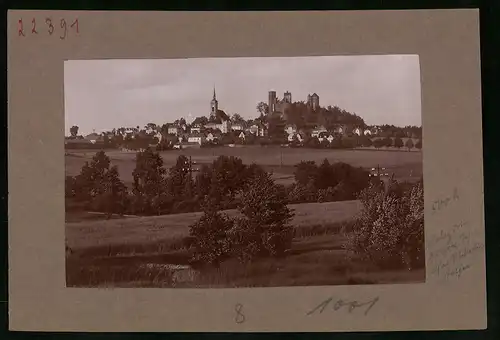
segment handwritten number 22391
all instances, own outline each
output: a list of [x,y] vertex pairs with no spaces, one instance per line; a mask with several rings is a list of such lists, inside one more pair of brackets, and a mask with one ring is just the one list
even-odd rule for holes
[[[59,26],[63,31],[59,37],[61,39],[65,39],[67,35],[68,27],[66,20],[64,18],[59,21]],[[47,31],[49,35],[53,34],[55,30],[54,24],[51,18],[46,18],[45,23],[47,27]],[[23,20],[19,18],[18,25],[18,35],[24,37],[25,33],[23,25]],[[37,27],[37,23],[34,17],[31,22],[31,34],[39,34]],[[73,29],[79,34],[79,24],[78,19],[75,19],[69,27]]]

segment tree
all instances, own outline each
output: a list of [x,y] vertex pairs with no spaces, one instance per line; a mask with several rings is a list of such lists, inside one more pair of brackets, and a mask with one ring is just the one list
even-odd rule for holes
[[79,175],[76,176],[75,181],[75,196],[79,201],[90,202],[95,197],[104,191],[104,186],[106,173],[109,169],[110,165],[110,160],[104,151],[98,151],[93,157],[90,163],[86,162],[82,168]]
[[193,259],[198,262],[218,267],[230,254],[230,241],[227,235],[228,230],[232,227],[232,221],[227,215],[222,214],[218,211],[219,207],[217,203],[209,198],[207,198],[202,206],[203,208],[203,215],[197,222],[189,226],[190,236],[192,237],[195,250],[193,255]]
[[400,148],[404,146],[404,144],[401,138],[400,137],[396,137],[394,141],[394,146],[399,149]]
[[113,166],[104,174],[104,180],[102,184],[104,187],[92,201],[90,207],[98,211],[106,212],[107,218],[110,218],[113,213],[124,214],[126,209],[127,209],[128,195],[127,189],[123,182],[119,179],[119,175],[117,166]]
[[389,147],[393,146],[393,142],[391,137],[385,137],[383,140],[383,146]]
[[149,147],[145,151],[136,153],[136,166],[133,172],[133,193],[135,197],[135,204],[134,209],[144,213],[155,213],[159,215],[168,200],[168,194],[166,190],[166,170],[163,165],[163,160],[157,152],[153,152]]
[[259,102],[256,107],[257,111],[262,115],[265,115],[269,113],[269,107],[267,103],[263,102]]
[[295,168],[294,174],[295,180],[298,184],[305,186],[309,183],[310,180],[314,180],[317,176],[318,168],[315,162],[313,161],[301,161],[301,162],[295,165],[296,170]]
[[417,143],[416,142],[415,147],[419,149],[420,151],[422,148],[422,141],[420,138]]
[[370,140],[372,139],[366,136],[365,136],[363,137],[362,138],[362,143],[361,141],[362,146],[367,147],[371,147],[373,144],[372,140]]
[[128,195],[126,187],[119,178],[118,168],[114,166],[110,168],[110,160],[104,151],[100,151],[95,154],[90,163],[87,162],[82,168],[80,174],[68,182],[66,187],[72,191],[67,194],[79,201],[85,203],[89,208],[107,213],[108,217],[113,213],[123,213],[126,207],[125,205]]
[[156,124],[154,123],[148,123],[147,125],[146,123],[145,129],[148,130],[157,131],[158,128]]
[[414,146],[414,143],[412,139],[413,138],[408,138],[408,139],[405,144],[405,145],[408,149],[409,152]]
[[235,124],[244,124],[245,120],[242,118],[240,114],[236,113],[234,113],[231,118],[231,122]]
[[75,125],[70,128],[70,133],[72,137],[76,137],[78,134],[79,127]]
[[316,189],[325,189],[333,185],[334,185],[335,179],[335,175],[334,170],[329,161],[325,158],[322,163],[317,169],[316,174],[314,180],[314,185]]
[[373,143],[374,147],[378,149],[379,149],[384,146],[385,146],[385,143],[383,139],[379,138],[377,138]]
[[412,188],[400,195],[395,195],[390,191],[386,192],[379,187],[371,186],[362,192],[359,198],[362,203],[362,209],[360,217],[356,219],[353,232],[349,236],[344,246],[350,253],[357,256],[361,255],[382,267],[391,268],[405,266],[409,269],[423,266],[425,261],[424,252],[423,222],[424,218],[423,189],[420,183],[416,183]]
[[243,216],[242,218],[236,218],[234,225],[230,232],[230,236],[233,245],[232,250],[242,262],[251,261],[257,257],[274,256],[280,256],[284,255],[286,251],[290,249],[293,237],[293,227],[288,224],[295,214],[287,207],[287,200],[284,191],[277,186],[272,179],[270,174],[266,173],[253,179],[248,190],[241,192],[241,204],[238,209]]
[[167,183],[169,193],[174,199],[179,200],[182,198],[188,176],[192,176],[190,175],[192,165],[187,157],[183,155],[179,155],[177,159],[175,164],[170,168],[168,172]]
[[221,155],[212,163],[212,173],[211,184],[212,188],[211,192],[222,199],[227,198],[231,201],[233,200],[236,194],[243,186],[245,182],[245,172],[246,168],[241,159],[233,156],[229,156]]

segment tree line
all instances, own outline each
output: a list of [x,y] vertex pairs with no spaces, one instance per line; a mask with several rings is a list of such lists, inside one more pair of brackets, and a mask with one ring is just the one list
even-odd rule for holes
[[[160,154],[148,147],[146,150],[136,153],[135,168],[132,173],[133,181],[131,188],[127,187],[120,178],[118,166],[111,166],[111,160],[104,151],[97,152],[90,162],[86,162],[77,176],[66,176],[66,196],[69,203],[88,211],[96,211],[108,214],[159,215],[198,211],[202,210],[202,204],[207,196],[214,200],[224,209],[235,208],[241,199],[241,193],[250,189],[250,184],[255,177],[267,173],[262,166],[255,164],[244,164],[240,158],[232,156],[220,156],[211,163],[202,165],[195,172],[189,159],[183,155],[178,156],[174,165],[167,169]],[[324,202],[354,199],[357,193],[367,186],[371,180],[368,171],[340,162],[331,164],[326,158],[319,166],[314,162],[301,162],[296,165],[294,171],[295,183],[288,185],[276,184],[276,189],[283,193],[287,203]]]

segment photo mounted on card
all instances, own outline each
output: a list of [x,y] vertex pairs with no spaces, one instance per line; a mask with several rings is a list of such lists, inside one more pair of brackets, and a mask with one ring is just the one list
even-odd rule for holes
[[32,331],[287,332],[485,329],[486,319],[479,31],[477,10],[422,10],[414,11],[288,12],[149,12],[9,11],[8,41],[9,141],[9,275],[10,329]]

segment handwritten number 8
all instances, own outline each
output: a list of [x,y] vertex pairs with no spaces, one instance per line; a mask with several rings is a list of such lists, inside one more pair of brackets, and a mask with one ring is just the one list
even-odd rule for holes
[[49,29],[48,31],[50,35],[52,35],[54,31],[54,27],[52,23],[52,20],[49,18],[46,19],[46,24],[49,25]]
[[237,305],[236,303],[235,309],[236,313],[235,322],[239,324],[243,323],[245,321],[245,317],[243,313],[242,314],[243,305],[239,303]]

